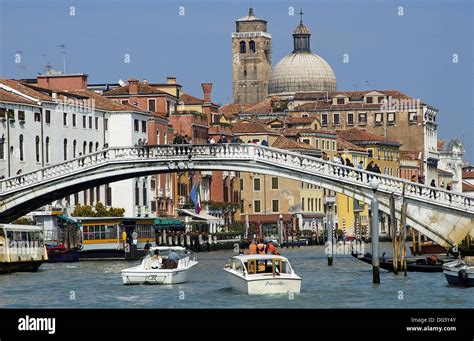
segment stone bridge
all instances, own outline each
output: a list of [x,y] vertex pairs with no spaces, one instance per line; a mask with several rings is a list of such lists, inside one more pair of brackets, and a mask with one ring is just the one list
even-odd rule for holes
[[377,192],[380,211],[390,214],[389,200],[392,193],[396,196],[396,216],[400,219],[402,202],[401,195],[404,186],[408,204],[407,215],[407,224],[433,240],[446,247],[450,247],[460,242],[474,229],[474,199],[457,193],[436,189],[436,199],[429,194],[433,188],[390,176],[377,174],[340,165],[320,159],[284,150],[250,144],[213,144],[211,145],[169,145],[110,148],[58,164],[9,178],[0,181],[0,222],[9,222],[43,205],[88,188],[129,178],[157,174],[190,170],[203,171],[221,170],[258,173],[283,177],[316,185],[343,194],[370,205],[373,194],[368,179],[376,175],[380,182]]

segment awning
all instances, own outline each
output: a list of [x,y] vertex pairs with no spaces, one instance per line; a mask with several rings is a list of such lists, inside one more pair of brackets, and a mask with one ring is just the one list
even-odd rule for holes
[[162,218],[155,218],[154,223],[154,227],[157,229],[183,229],[185,228],[185,224],[181,221],[176,219]]
[[177,209],[177,211],[185,215],[191,216],[200,220],[206,221],[209,223],[225,224],[224,223],[224,219],[220,218],[203,213],[202,212],[198,214],[192,210],[186,209]]
[[60,221],[60,222],[72,225],[78,228],[80,228],[82,225],[77,221],[69,217],[62,214],[57,215],[57,217]]

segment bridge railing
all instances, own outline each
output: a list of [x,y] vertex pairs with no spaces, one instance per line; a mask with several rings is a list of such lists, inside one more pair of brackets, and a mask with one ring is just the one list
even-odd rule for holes
[[57,164],[45,167],[31,172],[0,180],[0,196],[53,179],[77,173],[111,162],[125,162],[149,160],[153,161],[200,160],[256,160],[286,167],[316,175],[329,177],[349,184],[367,188],[371,179],[376,176],[379,181],[379,190],[400,195],[404,186],[407,197],[425,200],[445,206],[450,206],[468,209],[472,208],[474,204],[474,199],[459,193],[436,188],[394,177],[362,170],[294,152],[252,144],[218,144],[198,145],[185,144],[181,145],[150,145],[134,147],[112,147]]

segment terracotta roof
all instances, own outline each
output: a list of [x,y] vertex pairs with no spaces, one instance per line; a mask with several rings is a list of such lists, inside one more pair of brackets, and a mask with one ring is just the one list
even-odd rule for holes
[[443,149],[442,148],[445,144],[445,140],[438,140],[437,143],[437,149],[439,150]]
[[288,124],[310,124],[318,120],[314,117],[288,117],[286,118],[285,119],[285,123]]
[[184,103],[189,105],[192,104],[203,104],[204,102],[204,100],[190,95],[186,94],[183,93],[180,98],[180,101]]
[[238,122],[233,124],[231,130],[232,128],[232,133],[237,134],[262,134],[279,135],[281,134],[277,131],[272,129],[259,122],[255,121],[251,121],[247,122]]
[[276,111],[276,112],[286,110],[287,106],[287,101],[283,100],[277,96],[272,96],[274,97],[269,97],[249,107],[244,110],[245,113],[260,114],[264,114]]
[[462,185],[462,191],[465,192],[474,192],[474,185],[471,184],[466,182],[463,182]]
[[399,146],[401,145],[399,142],[387,140],[386,138],[370,133],[360,129],[354,128],[344,130],[336,130],[337,135],[343,139],[352,143],[375,142],[384,143],[395,144]]
[[33,105],[39,105],[35,102],[29,100],[13,93],[2,89],[0,89],[0,101],[17,103]]
[[410,160],[415,161],[418,159],[419,153],[420,152],[414,151],[399,151],[399,156],[401,160]]
[[377,104],[355,103],[349,103],[345,104],[333,105],[332,102],[308,102],[310,103],[305,103],[298,106],[294,108],[294,111],[301,111],[324,110],[337,110],[358,109],[379,109],[381,106],[381,104]]
[[474,179],[474,171],[463,171],[462,174],[462,179]]
[[325,130],[320,130],[309,128],[286,128],[281,131],[283,135],[288,136],[294,136],[300,134],[318,134],[331,135],[335,137],[336,137],[336,133],[327,131]]
[[362,152],[366,152],[366,150],[351,143],[343,139],[339,138],[337,138],[337,147],[338,151],[342,151],[346,150],[353,151]]
[[373,92],[378,92],[390,96],[394,99],[409,99],[413,97],[408,96],[397,90],[365,90],[363,91],[332,91],[326,92],[324,91],[312,92],[296,93],[294,97],[295,100],[312,100],[331,99],[336,96],[341,95],[348,97],[352,100],[355,100],[363,98],[366,95]]
[[10,87],[28,96],[30,96],[39,100],[52,102],[52,98],[49,94],[51,90],[44,89],[14,80],[6,79],[0,79],[0,83]]
[[94,100],[94,104],[96,108],[100,110],[113,111],[132,111],[137,112],[148,113],[148,111],[143,110],[136,106],[129,104],[123,104],[119,102],[114,101],[103,96],[93,91],[87,90],[72,90],[65,93],[76,95],[83,96]]
[[[137,82],[137,95],[169,95],[169,94],[154,87],[150,85],[141,82]],[[104,92],[103,96],[127,96],[131,95],[129,92],[129,85],[124,86],[120,87]]]
[[304,149],[316,149],[305,143],[300,142],[289,139],[283,136],[281,136],[277,138],[277,139],[272,145],[272,147],[283,149],[289,149],[293,150]]
[[227,118],[234,116],[234,115],[242,112],[246,109],[253,105],[254,104],[244,104],[234,103],[232,104],[227,104],[219,108],[219,112],[221,113]]

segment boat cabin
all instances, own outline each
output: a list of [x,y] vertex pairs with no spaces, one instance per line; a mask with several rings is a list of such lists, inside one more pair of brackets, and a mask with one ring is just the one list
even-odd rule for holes
[[249,256],[238,256],[232,257],[226,267],[241,273],[243,275],[268,275],[291,274],[293,271],[288,261],[285,257],[272,255],[253,255]]

